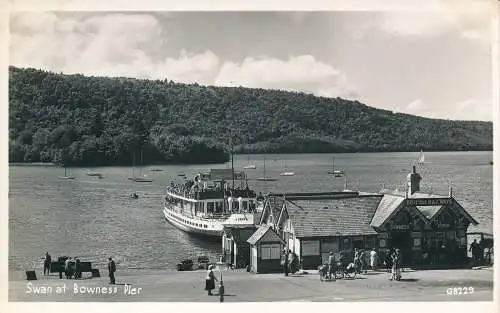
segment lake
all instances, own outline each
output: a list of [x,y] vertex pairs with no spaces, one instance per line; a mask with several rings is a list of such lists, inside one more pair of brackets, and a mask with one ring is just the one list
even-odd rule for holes
[[[87,176],[88,168],[69,168],[69,173],[77,178],[73,180],[58,179],[65,174],[63,168],[44,166],[9,166],[9,270],[26,270],[47,251],[55,258],[62,255],[75,256],[103,267],[110,255],[116,260],[120,268],[137,269],[173,269],[182,258],[196,258],[201,255],[208,255],[213,262],[221,253],[221,243],[194,238],[170,225],[164,218],[162,211],[164,187],[173,180],[182,180],[177,174],[184,173],[191,179],[197,171],[210,168],[228,168],[231,163],[215,165],[188,165],[150,166],[134,170],[137,175],[144,174],[153,179],[153,183],[135,183],[127,179],[132,173],[132,169],[124,167],[107,167],[91,169],[104,173],[105,179]],[[489,164],[493,157],[493,152],[484,152],[429,152],[425,154],[426,164],[417,166],[417,171],[422,175],[421,190],[446,196],[451,185],[455,197],[480,224],[477,228],[491,234],[493,222],[493,166]],[[242,169],[245,165],[254,164],[258,169],[246,170],[250,180],[249,185],[257,191],[270,192],[336,191],[344,188],[344,178],[334,178],[326,173],[332,166],[333,154],[288,154],[284,155],[235,155],[235,170]],[[352,154],[335,154],[335,168],[345,169],[349,189],[370,192],[377,192],[384,188],[404,190],[407,175],[419,153],[356,153]],[[275,182],[258,182],[252,179],[263,176],[263,165],[265,161],[266,175],[280,179]],[[280,173],[285,171],[285,164],[287,171],[295,172],[296,176],[280,177]],[[139,199],[133,200],[128,197],[135,190],[139,195]],[[164,171],[149,171],[154,168]]]

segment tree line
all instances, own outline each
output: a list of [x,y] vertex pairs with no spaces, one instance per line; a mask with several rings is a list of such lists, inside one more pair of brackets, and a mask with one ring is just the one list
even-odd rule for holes
[[492,122],[456,121],[425,118],[373,108],[359,102],[336,98],[317,97],[306,93],[238,87],[220,87],[178,83],[167,80],[149,80],[126,78],[88,77],[81,75],[64,75],[36,69],[23,69],[10,66],[9,71],[9,162],[48,162],[76,166],[128,165],[142,152],[144,164],[193,163],[220,163],[228,160],[230,143],[236,153],[320,153],[394,151],[493,150]]

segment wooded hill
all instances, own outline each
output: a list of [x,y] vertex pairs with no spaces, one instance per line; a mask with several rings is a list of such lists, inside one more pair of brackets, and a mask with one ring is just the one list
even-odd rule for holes
[[431,119],[372,108],[356,101],[321,97],[295,92],[237,87],[219,87],[177,83],[166,80],[145,80],[125,78],[88,77],[81,75],[65,75],[40,70],[9,67],[9,162],[50,162],[75,166],[131,165],[134,152],[137,160],[141,150],[144,156],[144,164],[185,163],[205,163],[222,162],[228,159],[227,149],[231,132],[235,153],[292,153],[394,151],[479,150],[493,150],[492,122],[456,121]]

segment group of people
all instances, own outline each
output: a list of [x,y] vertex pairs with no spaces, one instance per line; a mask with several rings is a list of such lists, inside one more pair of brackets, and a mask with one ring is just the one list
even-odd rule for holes
[[70,257],[65,260],[65,264],[64,268],[66,279],[70,279],[74,276],[75,279],[78,279],[82,277],[81,267],[80,269],[81,262],[80,260],[77,256],[73,259]]
[[[64,272],[67,279],[73,278],[78,279],[82,278],[81,263],[80,259],[77,257],[73,258],[69,257],[65,259],[60,257],[60,259],[64,260]],[[111,284],[115,284],[115,277],[114,275],[116,271],[116,265],[113,259],[109,256],[108,266],[108,270]],[[50,275],[51,269],[52,259],[49,253],[46,252],[44,260],[44,275]],[[62,278],[62,272],[59,272],[60,278]]]
[[280,263],[283,268],[284,274],[287,277],[290,273],[293,274],[298,271],[300,266],[299,264],[299,260],[297,254],[288,249],[285,248],[282,252],[281,258],[281,262]]
[[355,248],[354,251],[354,264],[356,269],[358,273],[367,273],[367,270],[369,266],[372,270],[376,270],[377,267],[378,257],[377,253],[374,248],[370,251],[371,250],[359,249]]
[[[469,250],[472,254],[472,258],[473,262],[475,265],[484,264],[485,258],[485,254],[489,254],[487,253],[491,250],[487,248],[485,249],[482,241],[478,242],[476,241],[478,240],[474,239],[470,246]],[[486,253],[485,252],[486,249]]]

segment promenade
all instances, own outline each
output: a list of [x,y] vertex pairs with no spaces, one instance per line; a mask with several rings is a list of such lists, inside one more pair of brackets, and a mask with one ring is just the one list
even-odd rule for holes
[[[441,270],[404,272],[402,281],[389,281],[389,274],[382,272],[369,272],[365,275],[357,275],[356,279],[321,282],[317,273],[313,272],[286,277],[282,274],[251,274],[244,271],[222,271],[225,288],[225,302],[253,301],[257,302],[280,301],[493,301],[493,268],[484,268],[477,270]],[[77,301],[88,302],[99,301],[202,302],[219,302],[218,295],[208,296],[204,290],[205,271],[180,272],[161,270],[157,271],[147,270],[117,270],[116,277],[117,285],[110,285],[106,270],[101,272],[102,278],[85,278],[78,280],[59,279],[58,275],[44,276],[37,272],[38,281],[27,281],[23,272],[11,272],[9,276],[9,301]],[[448,288],[460,288],[465,291],[464,286],[469,292],[453,295]],[[220,279],[221,272],[216,272],[216,276]]]

